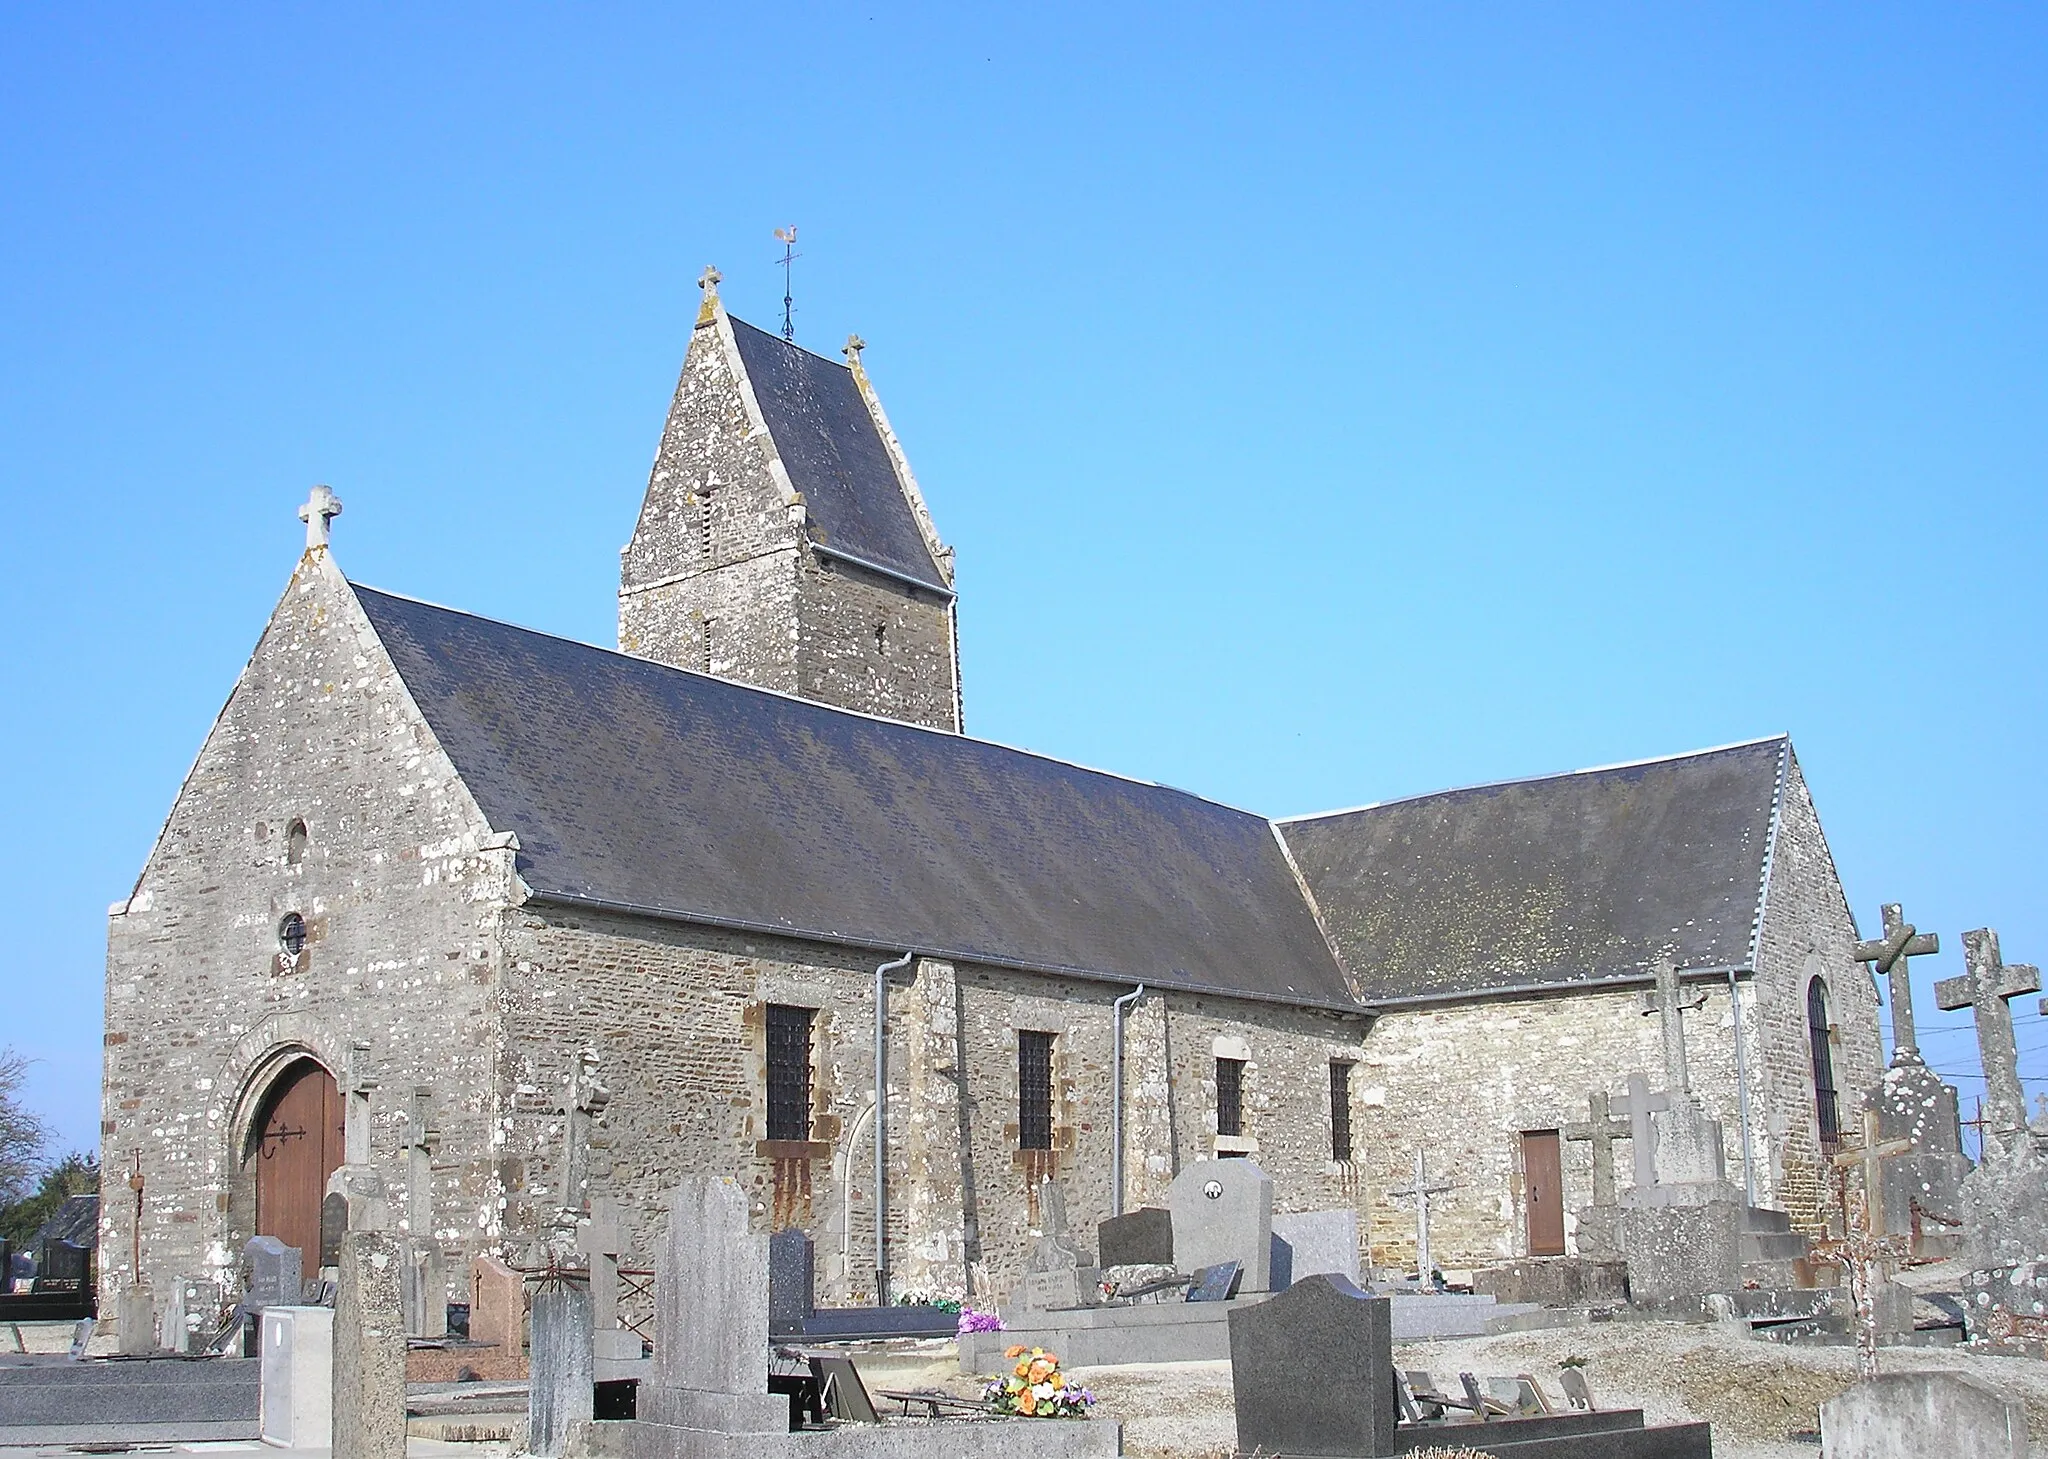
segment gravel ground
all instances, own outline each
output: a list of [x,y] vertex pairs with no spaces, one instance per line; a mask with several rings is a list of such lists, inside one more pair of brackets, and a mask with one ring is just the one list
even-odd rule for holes
[[[1531,1373],[1560,1402],[1556,1376],[1565,1357],[1581,1357],[1596,1398],[1605,1406],[1643,1408],[1650,1423],[1705,1419],[1713,1424],[1716,1459],[1816,1459],[1818,1440],[1790,1441],[1792,1431],[1817,1429],[1819,1405],[1855,1381],[1854,1349],[1786,1347],[1749,1338],[1742,1327],[1650,1322],[1620,1322],[1501,1336],[1396,1346],[1396,1360],[1404,1367],[1430,1369],[1453,1392],[1462,1370],[1486,1376]],[[1127,1453],[1149,1459],[1228,1459],[1235,1439],[1229,1363],[1205,1362],[1075,1370],[1101,1398],[1100,1412],[1124,1420]],[[2037,1456],[2048,1452],[2048,1365],[2021,1358],[1984,1357],[1952,1349],[1885,1349],[1879,1357],[1883,1370],[1954,1369],[1974,1375],[2025,1402]],[[1445,1445],[1476,1442],[1478,1435],[1452,1432]]]

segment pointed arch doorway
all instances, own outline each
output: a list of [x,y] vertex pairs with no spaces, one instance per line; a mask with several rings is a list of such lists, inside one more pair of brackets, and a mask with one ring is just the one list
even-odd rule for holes
[[320,1244],[320,1209],[330,1175],[342,1164],[344,1149],[343,1110],[334,1078],[312,1058],[300,1058],[282,1070],[265,1096],[252,1129],[250,1155],[256,1174],[256,1234],[272,1236],[302,1252],[303,1271],[311,1277],[318,1263]]

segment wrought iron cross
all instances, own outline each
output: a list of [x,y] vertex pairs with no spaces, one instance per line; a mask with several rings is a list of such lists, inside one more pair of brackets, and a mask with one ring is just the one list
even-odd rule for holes
[[1909,1153],[1916,1147],[1911,1139],[1882,1140],[1880,1115],[1874,1108],[1865,1108],[1862,1114],[1863,1145],[1843,1149],[1831,1159],[1834,1167],[1844,1170],[1861,1167],[1865,1212],[1865,1233],[1873,1238],[1887,1235],[1882,1189],[1882,1161]]
[[1453,1188],[1450,1183],[1429,1184],[1425,1152],[1418,1148],[1414,1156],[1413,1178],[1410,1187],[1388,1191],[1390,1197],[1403,1199],[1412,1198],[1416,1201],[1418,1279],[1425,1284],[1430,1283],[1434,1269],[1431,1253],[1429,1216],[1431,1195],[1446,1193]]

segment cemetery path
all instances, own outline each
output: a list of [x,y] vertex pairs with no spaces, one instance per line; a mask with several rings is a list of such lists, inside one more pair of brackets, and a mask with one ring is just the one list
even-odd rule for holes
[[[1461,1370],[1485,1376],[1531,1373],[1558,1400],[1560,1363],[1579,1357],[1602,1406],[1641,1407],[1650,1423],[1707,1420],[1713,1424],[1716,1459],[1815,1459],[1816,1443],[1788,1440],[1791,1431],[1816,1428],[1819,1405],[1856,1381],[1853,1348],[1788,1347],[1710,1325],[1633,1321],[1396,1346],[1396,1360],[1404,1367],[1427,1368],[1454,1388]],[[1074,1375],[1097,1391],[1103,1413],[1125,1421],[1127,1454],[1145,1459],[1227,1459],[1235,1439],[1229,1363],[1220,1361],[1076,1369]],[[2048,1436],[2048,1366],[2023,1359],[1984,1357],[1952,1349],[1886,1348],[1880,1359],[1884,1372],[1936,1369],[1964,1371],[2022,1399],[2034,1434]],[[1476,1437],[1453,1430],[1466,1443]]]

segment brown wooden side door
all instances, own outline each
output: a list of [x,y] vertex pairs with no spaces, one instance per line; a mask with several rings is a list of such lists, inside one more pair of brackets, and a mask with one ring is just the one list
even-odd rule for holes
[[302,1251],[303,1270],[310,1276],[317,1265],[320,1245],[320,1210],[329,1177],[343,1160],[343,1110],[334,1079],[320,1065],[306,1059],[282,1073],[269,1098],[255,1149],[257,1201],[256,1234],[272,1236]]
[[1559,1131],[1553,1130],[1523,1131],[1521,1138],[1526,1197],[1528,1253],[1533,1256],[1560,1256],[1566,1253]]

